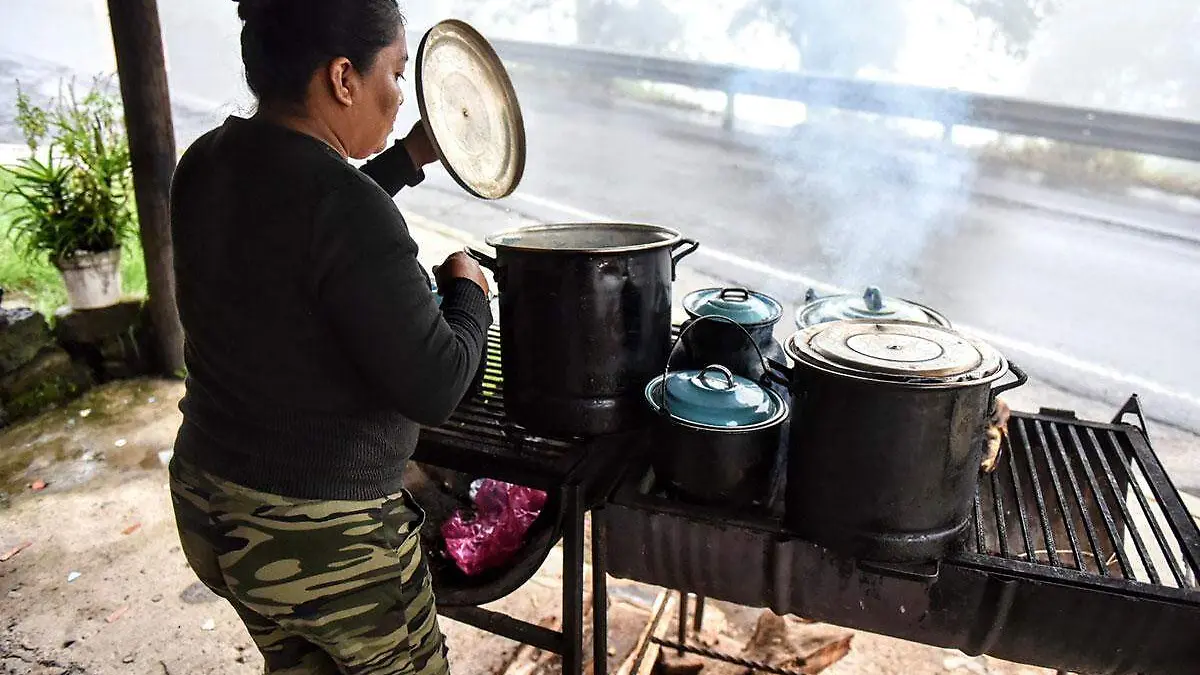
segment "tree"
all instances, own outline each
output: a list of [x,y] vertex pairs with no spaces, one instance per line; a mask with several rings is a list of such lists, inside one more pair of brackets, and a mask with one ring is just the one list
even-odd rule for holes
[[903,2],[895,0],[749,0],[730,22],[731,33],[737,33],[755,23],[761,22],[776,27],[789,39],[800,53],[802,70],[852,77],[861,67],[872,66],[888,67],[905,40],[906,36]]
[[1200,73],[1196,68],[1197,49],[1195,37],[1200,31],[1200,6],[1192,0],[1149,0],[1144,3],[1113,3],[1105,6],[1105,11],[1097,12],[1093,4],[1082,0],[1071,0],[1048,22],[1034,50],[1027,91],[1033,98],[1067,104],[1115,108],[1144,114],[1177,116],[1192,119],[1200,118]]
[[[902,0],[749,0],[730,22],[730,31],[736,33],[755,23],[766,23],[781,31],[799,51],[803,70],[852,77],[863,67],[890,68],[906,39],[906,2]],[[953,0],[971,11],[993,40],[1013,56],[1023,57],[1037,29],[1047,14],[1055,9],[1062,0]]]
[[653,53],[661,53],[669,51],[683,34],[683,20],[660,0],[576,0],[575,16],[579,43],[585,45]]
[[458,0],[454,9],[483,25],[512,22],[530,14],[561,12],[560,16],[573,20],[578,44],[619,50],[659,54],[666,53],[676,46],[683,34],[684,21],[661,0]]
[[1065,0],[956,0],[957,3],[969,9],[978,20],[990,29],[991,37],[1009,54],[1017,58],[1024,58],[1035,35],[1046,19],[1060,8]]

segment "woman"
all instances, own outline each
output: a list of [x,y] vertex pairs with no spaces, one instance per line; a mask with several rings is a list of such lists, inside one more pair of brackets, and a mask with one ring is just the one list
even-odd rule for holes
[[418,249],[391,197],[403,186],[417,185],[435,154],[420,127],[358,171],[347,162],[383,151],[402,99],[399,86],[409,57],[396,0],[243,0],[239,4],[246,78],[260,105],[251,119],[232,118],[194,143],[180,161],[173,184],[172,211],[178,302],[186,337],[187,389],[171,472],[171,490],[184,553],[200,579],[236,609],[264,656],[268,673],[445,673],[448,668],[418,534],[424,515],[401,487],[401,472],[417,441],[419,426],[441,424],[463,397],[480,363],[491,318],[485,280],[477,264],[458,252],[437,269],[441,308],[416,257]]

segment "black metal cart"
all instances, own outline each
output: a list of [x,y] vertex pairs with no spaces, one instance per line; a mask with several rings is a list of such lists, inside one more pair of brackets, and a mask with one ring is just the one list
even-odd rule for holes
[[[965,549],[934,566],[877,565],[848,559],[792,536],[783,528],[777,506],[758,513],[735,513],[681,503],[657,491],[635,436],[588,441],[535,439],[505,422],[497,335],[492,334],[486,387],[441,428],[426,431],[415,460],[534,487],[559,495],[556,511],[564,544],[563,631],[554,631],[477,607],[444,607],[443,614],[497,634],[563,655],[566,674],[583,672],[584,513],[596,509],[592,530],[593,598],[606,598],[605,573],[681,591],[929,644],[1044,666],[1089,673],[1200,673],[1200,532],[1153,452],[1142,426],[1124,420],[1140,413],[1135,397],[1111,424],[1083,421],[1063,410],[1013,415],[1000,469],[982,478],[976,498],[973,530]],[[593,672],[606,673],[606,617],[602,602],[594,609]],[[533,574],[545,555],[541,554],[492,588],[492,592],[509,592]]]

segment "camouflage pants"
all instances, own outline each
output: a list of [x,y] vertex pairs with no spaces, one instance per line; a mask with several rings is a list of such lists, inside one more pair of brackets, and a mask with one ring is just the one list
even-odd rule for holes
[[182,547],[189,564],[203,582],[234,607],[265,658],[267,674],[438,675],[448,673],[444,642],[437,621],[430,576],[420,547],[419,530],[425,515],[406,492],[375,501],[300,500],[259,492],[218,479],[176,458],[171,463],[171,492]]

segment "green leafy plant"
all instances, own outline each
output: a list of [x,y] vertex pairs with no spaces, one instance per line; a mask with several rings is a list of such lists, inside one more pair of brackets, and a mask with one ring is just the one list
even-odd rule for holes
[[109,80],[99,77],[82,97],[77,94],[73,83],[61,90],[58,97],[45,107],[37,105],[18,85],[17,120],[32,154],[11,168],[4,168],[12,180],[6,194],[11,226],[8,230],[16,249],[31,260],[44,256],[54,263],[65,261],[80,253],[104,252],[119,247],[134,230],[134,215],[130,206],[132,191],[129,148],[121,120],[120,105]]

